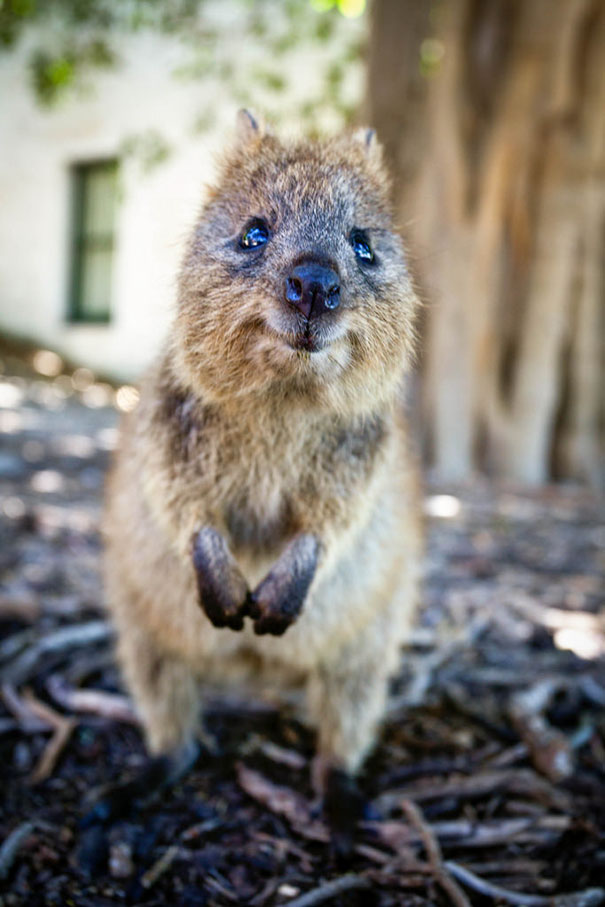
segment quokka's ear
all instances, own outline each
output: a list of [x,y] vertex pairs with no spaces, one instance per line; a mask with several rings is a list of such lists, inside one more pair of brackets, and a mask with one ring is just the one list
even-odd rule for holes
[[236,125],[237,141],[237,145],[241,147],[257,142],[269,133],[266,125],[262,119],[254,115],[246,109],[239,109],[237,116]]
[[364,127],[356,130],[352,135],[353,140],[360,145],[371,162],[379,164],[382,162],[382,148],[377,138],[375,130],[371,128]]

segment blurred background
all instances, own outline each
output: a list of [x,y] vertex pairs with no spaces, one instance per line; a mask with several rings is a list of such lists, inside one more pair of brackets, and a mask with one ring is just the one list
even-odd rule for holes
[[248,0],[5,0],[0,5],[0,331],[8,338],[28,341],[113,381],[134,381],[157,350],[171,316],[180,251],[239,106],[251,106],[284,133],[329,133],[364,122],[378,129],[394,179],[393,198],[424,302],[414,400],[418,438],[426,464],[445,480],[463,480],[477,471],[534,485],[554,479],[574,479],[597,487],[602,481],[605,195],[605,4],[599,0]]
[[[451,905],[453,866],[466,887],[504,903],[556,903],[605,904],[605,644],[603,511],[596,490],[603,485],[605,240],[605,1],[597,0],[0,0],[0,765],[0,884],[9,883],[6,905],[143,903],[211,907],[284,905],[336,873],[308,786],[313,738],[289,710],[205,689],[206,715],[220,751],[157,803],[108,828],[80,821],[100,786],[146,763],[138,724],[115,665],[100,576],[103,482],[118,436],[117,417],[137,404],[136,380],[160,346],[174,310],[176,277],[183,245],[242,105],[263,115],[283,134],[328,134],[367,123],[378,130],[393,178],[393,205],[423,302],[410,402],[415,441],[425,465],[423,505],[426,528],[422,604],[378,747],[361,780],[380,817],[356,849],[357,882],[374,887],[376,907]],[[428,834],[440,842],[447,864],[422,862]],[[423,813],[401,812],[406,797]],[[368,904],[350,894],[338,903]],[[471,907],[460,889],[454,902]]]

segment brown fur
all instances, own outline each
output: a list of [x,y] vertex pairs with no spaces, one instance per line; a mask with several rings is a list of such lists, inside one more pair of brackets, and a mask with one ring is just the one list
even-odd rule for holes
[[[384,707],[386,686],[413,616],[419,551],[416,500],[400,397],[401,381],[411,355],[416,302],[400,240],[393,230],[387,200],[388,188],[376,142],[366,133],[314,143],[283,144],[243,116],[239,141],[230,153],[194,229],[180,272],[178,313],[167,347],[142,384],[140,404],[125,420],[121,445],[109,483],[106,522],[106,581],[108,598],[118,630],[120,659],[153,752],[170,752],[185,746],[198,731],[198,679],[242,678],[252,663],[255,674],[282,684],[305,683],[310,718],[318,727],[318,753],[329,764],[355,771],[372,745]],[[306,256],[334,264],[341,280],[341,305],[314,324],[319,350],[308,353],[289,344],[301,329],[300,317],[283,300],[283,285],[290,268]],[[247,616],[240,631],[213,626],[199,603],[191,542],[203,527],[197,561],[225,580],[217,594],[218,608],[224,595]],[[263,217],[271,227],[271,238],[261,253],[242,252],[237,241],[250,217]],[[353,226],[365,229],[376,252],[377,264],[365,268],[354,256],[348,236]],[[272,619],[281,597],[295,596],[297,582],[303,606],[274,637]],[[249,618],[269,619],[267,635],[256,635]],[[300,578],[291,580],[288,564]]]

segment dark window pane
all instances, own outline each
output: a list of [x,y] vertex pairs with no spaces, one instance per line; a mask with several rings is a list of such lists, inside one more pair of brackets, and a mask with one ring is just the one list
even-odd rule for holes
[[116,211],[117,203],[117,166],[115,160],[100,163],[79,165],[72,169],[74,201],[73,214],[72,274],[70,308],[70,317],[72,321],[106,322],[110,321],[112,268]]

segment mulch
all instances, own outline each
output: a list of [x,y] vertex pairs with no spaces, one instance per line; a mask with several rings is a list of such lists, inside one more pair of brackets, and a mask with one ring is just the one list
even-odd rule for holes
[[535,907],[588,907],[605,902],[605,615],[602,604],[604,528],[594,494],[578,488],[549,487],[532,493],[478,482],[463,488],[441,488],[426,480],[427,537],[423,604],[411,644],[404,653],[381,739],[359,781],[372,809],[356,830],[354,859],[345,869],[332,854],[327,829],[313,799],[310,772],[314,738],[289,705],[208,689],[207,724],[220,752],[206,758],[174,788],[110,827],[82,823],[92,801],[107,783],[132,773],[145,761],[141,735],[113,660],[111,630],[103,613],[98,526],[104,473],[116,435],[112,390],[104,386],[95,394],[86,375],[40,380],[7,359],[0,386],[0,757],[4,782],[0,796],[0,903],[4,905],[256,905],[426,905],[507,903]]

